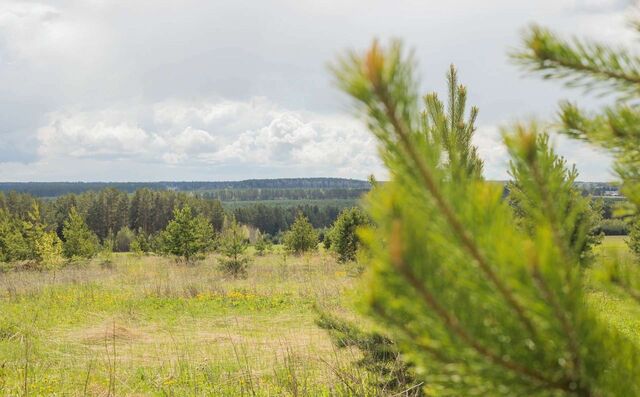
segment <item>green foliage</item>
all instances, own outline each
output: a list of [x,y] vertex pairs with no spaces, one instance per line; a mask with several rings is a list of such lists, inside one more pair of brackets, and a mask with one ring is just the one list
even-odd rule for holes
[[131,244],[135,241],[136,237],[132,230],[125,226],[120,229],[117,233],[115,237],[114,246],[114,250],[118,252],[127,252],[131,250]]
[[174,218],[169,223],[161,235],[161,250],[165,253],[181,257],[187,262],[196,257],[200,256],[209,250],[213,244],[214,236],[213,228],[207,219],[200,215],[194,216],[190,206],[186,206],[181,209],[174,209]]
[[247,268],[250,262],[250,258],[244,254],[249,244],[248,243],[243,228],[238,224],[234,218],[231,218],[223,231],[220,242],[220,251],[223,256],[219,261],[221,269],[227,273],[235,277],[246,277],[247,273]]
[[359,207],[353,207],[342,211],[337,219],[328,235],[325,239],[330,241],[330,246],[333,251],[337,253],[339,262],[355,261],[360,242],[356,232],[358,228],[370,224],[370,220],[364,211]]
[[22,232],[22,222],[14,216],[10,215],[8,211],[0,208],[0,262],[10,262],[20,260],[24,260],[28,258],[30,254],[29,245]]
[[46,269],[54,269],[60,267],[63,262],[63,244],[62,242],[54,231],[44,231],[34,243],[34,250],[35,256],[40,267]]
[[[640,394],[640,367],[636,363],[640,348],[590,306],[585,297],[585,280],[577,253],[584,241],[571,241],[567,230],[578,222],[574,211],[565,212],[574,192],[553,178],[565,172],[554,166],[556,158],[540,163],[538,156],[549,153],[537,131],[522,127],[504,137],[522,189],[537,193],[526,207],[531,217],[527,232],[502,196],[502,187],[482,180],[471,150],[463,147],[467,139],[453,139],[450,134],[464,134],[468,127],[465,123],[426,123],[418,106],[413,60],[405,57],[398,43],[383,51],[376,42],[364,56],[350,54],[335,68],[340,86],[354,98],[380,144],[380,152],[391,177],[389,182],[372,190],[366,204],[377,228],[360,233],[370,258],[364,292],[369,314],[383,324],[421,377],[426,395],[622,396]],[[450,106],[446,120],[462,120],[463,106]],[[530,176],[538,173],[553,176],[533,184]],[[551,201],[552,211],[544,210]]]
[[603,219],[600,225],[600,229],[602,233],[606,236],[608,235],[612,236],[616,236],[625,235],[629,234],[629,230],[630,228],[628,223],[623,220],[619,219]]
[[316,249],[318,243],[318,239],[316,231],[306,217],[300,212],[290,229],[286,234],[284,238],[284,244],[287,249],[293,253],[298,254]]
[[269,242],[262,232],[261,234],[258,230],[258,233],[256,239],[255,246],[256,252],[258,256],[263,256],[269,249]]
[[338,348],[355,347],[362,353],[362,358],[358,361],[358,365],[376,375],[378,380],[377,385],[382,395],[400,395],[410,397],[415,397],[423,395],[413,372],[409,364],[404,361],[395,343],[387,337],[376,332],[365,332],[357,325],[326,312],[320,312],[316,324],[321,328],[327,330],[333,342]]
[[151,251],[151,242],[149,236],[146,235],[142,229],[138,229],[138,230],[130,246],[130,251],[136,253],[134,254],[140,255],[148,253]]
[[20,220],[11,216],[5,211],[0,208],[0,262],[3,261],[9,262],[14,261],[27,260],[38,269],[51,269],[60,266],[62,262],[62,243],[54,231],[46,231],[44,226],[41,222],[40,209],[39,204],[33,200],[31,209],[26,215],[26,220]]
[[587,264],[593,259],[592,247],[601,242],[602,236],[598,231],[602,219],[600,206],[586,197],[574,186],[578,173],[575,167],[567,167],[566,160],[558,156],[550,145],[548,135],[539,131],[539,127],[535,123],[528,126],[517,125],[512,128],[518,132],[514,137],[507,136],[509,149],[518,148],[513,139],[520,139],[528,133],[533,132],[537,138],[534,147],[536,151],[529,154],[530,158],[525,158],[513,152],[510,167],[510,174],[513,179],[508,185],[510,202],[522,226],[532,238],[541,219],[551,217],[555,224],[554,229],[558,234],[554,237],[557,246],[564,246],[565,254],[579,259],[580,263]]
[[634,254],[640,259],[640,217],[633,217],[629,229],[628,243],[629,247]]
[[77,211],[75,207],[72,207],[69,214],[68,219],[64,222],[64,226],[62,232],[64,238],[63,247],[63,253],[66,258],[90,258],[96,255],[99,249],[99,242],[97,236],[90,230],[82,217]]

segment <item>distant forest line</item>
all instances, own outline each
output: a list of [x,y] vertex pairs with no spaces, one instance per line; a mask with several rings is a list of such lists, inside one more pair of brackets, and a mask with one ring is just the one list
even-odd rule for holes
[[71,193],[77,194],[92,191],[97,191],[107,188],[113,188],[127,193],[131,193],[144,188],[156,191],[194,192],[210,198],[217,198],[223,201],[251,201],[273,199],[311,199],[350,198],[359,197],[363,190],[368,190],[370,186],[368,181],[342,178],[281,178],[279,179],[253,179],[238,181],[182,181],[146,182],[0,182],[0,191],[5,192],[14,191],[20,193],[27,193],[36,197],[56,197]]
[[[189,205],[195,212],[208,218],[217,231],[221,230],[224,217],[232,215],[241,223],[253,226],[274,237],[289,228],[298,213],[304,213],[314,227],[322,229],[331,225],[343,209],[359,205],[360,198],[370,189],[369,182],[349,179],[329,178],[299,178],[287,179],[252,180],[234,182],[80,183],[71,182],[59,183],[0,183],[0,209],[20,219],[26,219],[34,202],[38,202],[41,210],[42,221],[60,233],[71,207],[76,207],[91,229],[101,240],[124,227],[149,235],[155,234],[164,228],[171,218],[174,208]],[[617,196],[617,188],[609,183],[578,183],[584,194],[603,199],[603,214],[602,231],[607,234],[623,235],[628,233],[626,222],[613,218],[613,210],[616,202],[624,198]]]
[[[44,198],[53,198],[69,194],[79,194],[89,192],[95,192],[108,188],[113,188],[125,193],[132,194],[141,189],[148,189],[154,191],[169,191],[189,193],[194,194],[201,198],[216,199],[226,203],[231,202],[292,201],[299,200],[312,201],[335,200],[343,200],[356,201],[371,188],[368,181],[342,178],[281,178],[279,179],[253,179],[238,181],[175,181],[153,182],[0,182],[0,192],[12,192],[25,193],[35,197]],[[606,182],[577,182],[577,186],[582,190],[585,195],[617,197],[617,188],[614,184]],[[495,181],[503,185],[506,181]]]

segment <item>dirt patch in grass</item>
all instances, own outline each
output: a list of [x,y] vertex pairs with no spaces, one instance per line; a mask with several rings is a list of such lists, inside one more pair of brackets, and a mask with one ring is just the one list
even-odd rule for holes
[[108,322],[99,326],[81,330],[74,334],[75,339],[83,343],[88,344],[104,343],[106,341],[127,342],[137,340],[144,339],[145,334],[139,330],[133,329],[115,322],[108,323]]

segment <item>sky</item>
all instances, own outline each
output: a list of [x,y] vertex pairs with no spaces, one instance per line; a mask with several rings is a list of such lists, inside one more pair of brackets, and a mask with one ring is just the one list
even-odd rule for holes
[[[485,177],[506,180],[508,159],[498,130],[516,120],[554,117],[558,100],[573,99],[592,107],[600,103],[579,92],[525,74],[510,62],[507,53],[519,45],[522,30],[534,21],[566,35],[576,34],[610,43],[634,45],[636,38],[627,23],[634,5],[624,0],[392,0],[226,0],[112,0],[58,0],[54,1],[0,0],[0,181],[103,181],[234,180],[263,178],[334,176],[363,179],[372,173],[383,179],[386,174],[377,154],[376,143],[359,119],[354,118],[350,100],[336,88],[327,66],[346,50],[363,50],[377,37],[383,42],[396,37],[415,51],[422,91],[443,91],[448,64],[455,64],[469,92],[469,103],[480,107],[475,141],[485,162]],[[580,143],[553,136],[558,151],[577,166],[583,181],[613,180],[609,155]]]

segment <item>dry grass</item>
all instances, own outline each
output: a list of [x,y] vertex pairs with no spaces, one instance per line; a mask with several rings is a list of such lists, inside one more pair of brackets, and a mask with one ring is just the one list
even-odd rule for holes
[[335,373],[334,368],[350,369],[358,354],[351,351],[336,351],[325,333],[314,325],[316,303],[337,307],[343,305],[355,283],[349,268],[338,264],[328,255],[318,254],[296,257],[273,254],[255,258],[246,279],[230,279],[217,269],[215,255],[194,266],[181,265],[162,257],[136,257],[132,255],[116,255],[110,268],[101,267],[99,260],[79,266],[72,266],[53,272],[16,272],[0,274],[0,391],[0,395],[234,395],[351,395],[355,387],[365,391],[365,376],[355,378],[354,385],[346,385]]

